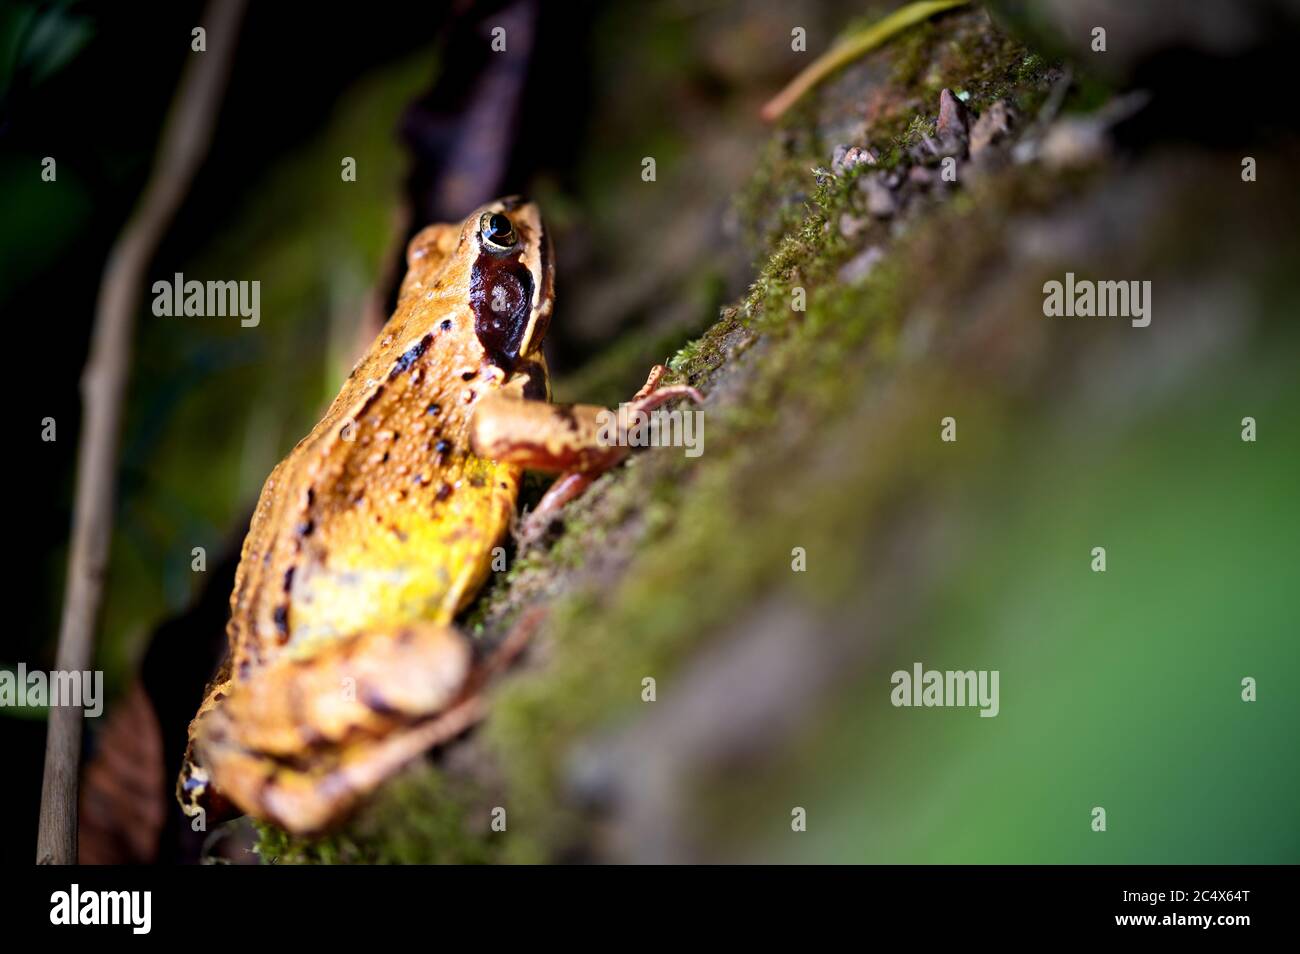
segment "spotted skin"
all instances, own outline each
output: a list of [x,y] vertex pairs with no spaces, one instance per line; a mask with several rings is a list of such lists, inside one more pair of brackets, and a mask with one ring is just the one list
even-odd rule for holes
[[320,831],[347,814],[365,795],[413,757],[460,732],[481,715],[485,674],[500,667],[500,654],[481,659],[451,621],[472,600],[491,570],[492,550],[510,530],[524,468],[590,476],[618,463],[626,449],[601,447],[592,426],[598,408],[553,406],[542,346],[554,304],[553,254],[536,205],[505,198],[478,209],[459,225],[433,224],[411,240],[397,308],[317,425],[268,476],[244,543],[231,603],[228,658],[210,686],[193,721],[177,794],[190,816],[242,811],[300,833]]

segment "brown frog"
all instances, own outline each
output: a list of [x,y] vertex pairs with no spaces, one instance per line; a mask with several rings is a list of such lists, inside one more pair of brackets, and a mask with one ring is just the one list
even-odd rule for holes
[[[234,808],[300,833],[318,831],[345,815],[359,800],[410,759],[459,733],[482,715],[482,685],[515,647],[481,655],[451,621],[471,601],[491,570],[492,552],[512,526],[523,469],[561,473],[529,519],[537,528],[628,452],[601,432],[602,407],[549,404],[550,387],[542,346],[554,306],[554,271],[552,247],[535,204],[509,197],[479,208],[460,225],[430,225],[411,241],[397,309],[319,423],[272,472],[263,488],[243,548],[231,602],[228,656],[192,722],[177,794],[186,813],[204,819]],[[645,411],[679,396],[701,399],[689,386],[657,387],[664,370],[657,366],[631,406]]]

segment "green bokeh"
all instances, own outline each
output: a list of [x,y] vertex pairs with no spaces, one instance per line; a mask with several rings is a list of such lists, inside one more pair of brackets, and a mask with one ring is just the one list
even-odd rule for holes
[[[1300,655],[1296,653],[1295,475],[1300,474],[1300,443],[1294,440],[1293,408],[1300,406],[1300,388],[1283,361],[1260,354],[1219,374],[1214,384],[1154,411],[1135,407],[1122,432],[1030,436],[1017,459],[981,497],[966,552],[919,620],[834,715],[837,724],[788,760],[770,797],[752,800],[746,809],[764,829],[788,832],[764,844],[762,857],[801,861],[929,863],[1283,863],[1300,857],[1300,760],[1295,743]],[[895,708],[889,703],[890,673],[920,661],[929,669],[1000,669],[1000,715],[981,719],[975,709]],[[780,822],[794,804],[808,808],[808,831],[795,837]],[[1240,419],[1248,413],[1262,423],[1257,443],[1240,441]],[[1242,702],[1241,677],[1258,680],[1258,702]],[[1107,547],[1107,572],[1091,572],[1091,549]],[[1105,833],[1090,830],[1094,805],[1108,812]]]

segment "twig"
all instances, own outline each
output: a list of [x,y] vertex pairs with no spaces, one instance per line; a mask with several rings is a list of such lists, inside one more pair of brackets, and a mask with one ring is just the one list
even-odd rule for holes
[[[79,672],[89,668],[109,551],[116,481],[116,453],[130,361],[133,324],[149,264],[206,153],[229,71],[245,0],[211,0],[204,14],[207,52],[191,54],[162,133],[152,175],[132,215],[109,254],[101,282],[89,354],[82,380],[83,416],[79,445],[71,547],[56,661],[58,671]],[[38,864],[72,864],[77,856],[77,782],[83,712],[79,706],[50,707],[37,847]]]
[[922,0],[899,9],[866,28],[853,34],[826,52],[801,72],[783,89],[761,108],[761,117],[770,123],[778,118],[810,89],[831,73],[882,44],[909,27],[939,13],[966,4],[970,0]]

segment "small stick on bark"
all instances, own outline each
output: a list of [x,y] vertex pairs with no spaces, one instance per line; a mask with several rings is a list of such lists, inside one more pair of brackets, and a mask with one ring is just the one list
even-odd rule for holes
[[[133,322],[150,262],[207,151],[230,67],[245,0],[211,0],[203,16],[208,50],[191,54],[163,130],[152,175],[133,213],[108,256],[100,288],[88,360],[82,377],[83,418],[79,443],[71,546],[56,661],[58,671],[79,672],[89,668],[111,537],[117,451],[122,407],[130,365]],[[77,861],[77,790],[83,712],[80,706],[50,707],[37,846],[38,864],[71,864]]]
[[762,107],[760,115],[764,121],[771,122],[776,120],[808,91],[832,73],[886,42],[900,32],[937,14],[966,4],[970,0],[919,0],[896,10],[881,20],[851,35],[819,57],[799,74],[782,90]]

